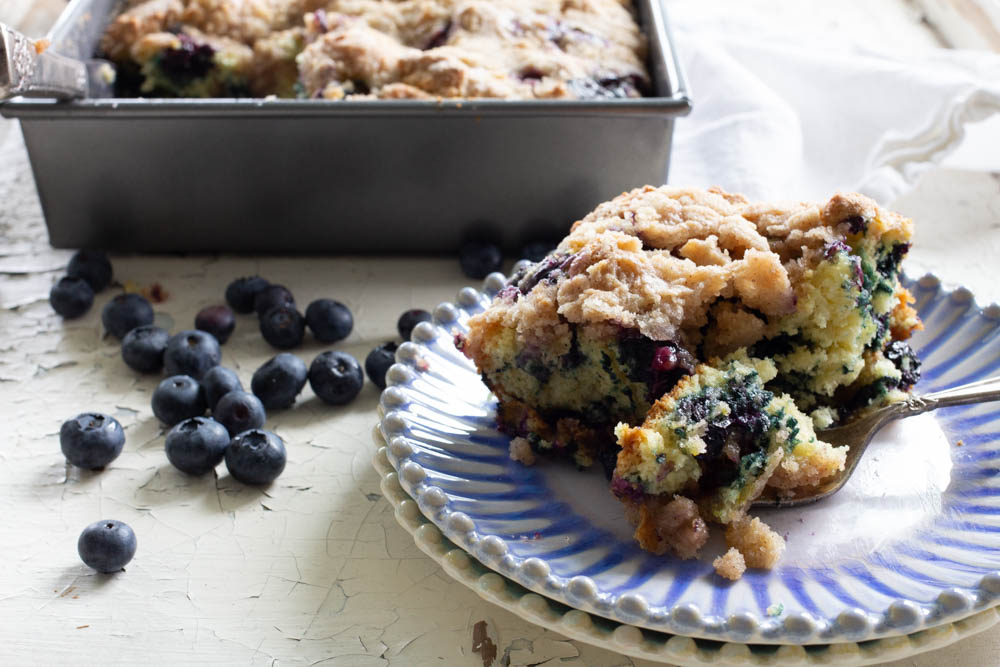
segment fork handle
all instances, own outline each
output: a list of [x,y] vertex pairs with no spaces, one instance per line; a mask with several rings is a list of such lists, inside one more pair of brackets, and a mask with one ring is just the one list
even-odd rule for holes
[[37,49],[34,41],[0,22],[0,100],[16,96],[51,97],[62,99],[87,96],[88,76],[86,63],[43,49]]
[[944,407],[1000,400],[1000,375],[989,378],[927,394],[913,397],[906,402],[908,415],[913,415]]

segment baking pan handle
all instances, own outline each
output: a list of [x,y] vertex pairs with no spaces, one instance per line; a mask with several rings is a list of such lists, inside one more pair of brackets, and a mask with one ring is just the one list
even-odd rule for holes
[[67,99],[85,97],[88,91],[88,68],[86,63],[47,50],[47,42],[32,40],[0,22],[0,100],[17,96]]

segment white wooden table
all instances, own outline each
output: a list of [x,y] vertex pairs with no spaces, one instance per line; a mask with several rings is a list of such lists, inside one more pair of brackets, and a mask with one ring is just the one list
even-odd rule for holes
[[[163,453],[163,434],[148,405],[157,378],[137,376],[122,365],[116,340],[102,338],[98,312],[113,292],[100,293],[92,311],[79,321],[64,323],[48,307],[47,294],[71,253],[49,248],[17,126],[0,123],[0,406],[0,563],[0,660],[4,663],[167,664],[483,665],[482,655],[473,652],[473,626],[484,620],[498,649],[496,665],[610,665],[646,664],[560,637],[483,601],[424,556],[395,521],[369,462],[377,391],[369,383],[355,402],[341,409],[324,406],[306,389],[294,409],[270,414],[268,424],[287,440],[290,463],[279,481],[265,491],[247,488],[222,477],[189,478],[170,468]],[[396,316],[405,309],[450,300],[465,283],[455,261],[430,259],[280,258],[114,256],[116,278],[139,287],[160,283],[169,297],[155,308],[159,318],[176,330],[190,325],[198,308],[221,301],[225,285],[236,276],[257,273],[291,288],[301,304],[324,295],[345,301],[355,313],[356,330],[338,347],[362,358],[373,345],[394,337]],[[918,242],[908,262],[911,274],[933,268],[944,280],[969,286],[982,302],[1000,300],[996,261],[1000,256],[1000,174],[937,170],[894,206],[918,220]],[[105,472],[89,473],[67,468],[59,450],[57,433],[62,420],[87,409],[108,412],[123,422],[128,437],[124,453]],[[111,576],[93,574],[76,556],[76,538],[84,526],[103,517],[127,521],[138,533],[139,551],[125,573]],[[1000,627],[950,647],[900,662],[894,666],[995,665],[1000,651]],[[222,358],[247,384],[252,371],[274,353],[261,339],[250,316],[242,316]],[[906,4],[878,10],[896,21],[910,20]],[[295,352],[308,362],[322,347],[311,341]],[[817,13],[796,20],[843,21],[843,15]],[[909,39],[933,40],[920,25],[911,23]]]

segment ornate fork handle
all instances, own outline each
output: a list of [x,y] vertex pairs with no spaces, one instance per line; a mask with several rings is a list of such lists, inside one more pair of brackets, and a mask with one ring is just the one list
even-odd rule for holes
[[39,52],[35,47],[35,42],[5,25],[0,24],[0,100],[19,95],[64,98],[83,97],[87,95],[88,78],[86,64],[50,51]]
[[953,406],[1000,400],[1000,376],[995,376],[986,379],[919,396],[914,396],[901,404],[899,417],[911,416],[943,407]]

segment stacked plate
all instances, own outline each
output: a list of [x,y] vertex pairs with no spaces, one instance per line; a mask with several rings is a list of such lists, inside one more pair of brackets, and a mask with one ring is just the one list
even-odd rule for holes
[[[438,306],[434,322],[418,325],[410,342],[401,346],[381,399],[375,464],[400,523],[413,533],[420,548],[483,597],[564,635],[629,655],[683,665],[871,664],[937,648],[997,623],[1000,588],[1000,403],[950,408],[892,424],[881,432],[847,486],[834,497],[814,506],[755,512],[787,538],[788,550],[774,571],[751,570],[737,583],[718,578],[709,562],[656,556],[639,550],[602,474],[547,461],[528,469],[508,459],[508,439],[495,430],[495,401],[469,361],[453,345],[454,338],[503,285],[503,275],[492,274],[481,291],[465,288],[455,303]],[[932,391],[996,375],[1000,370],[1000,306],[978,307],[967,289],[945,290],[932,275],[910,284],[926,328],[911,341],[925,365],[917,391]],[[708,543],[705,553],[721,552],[722,544]]]

